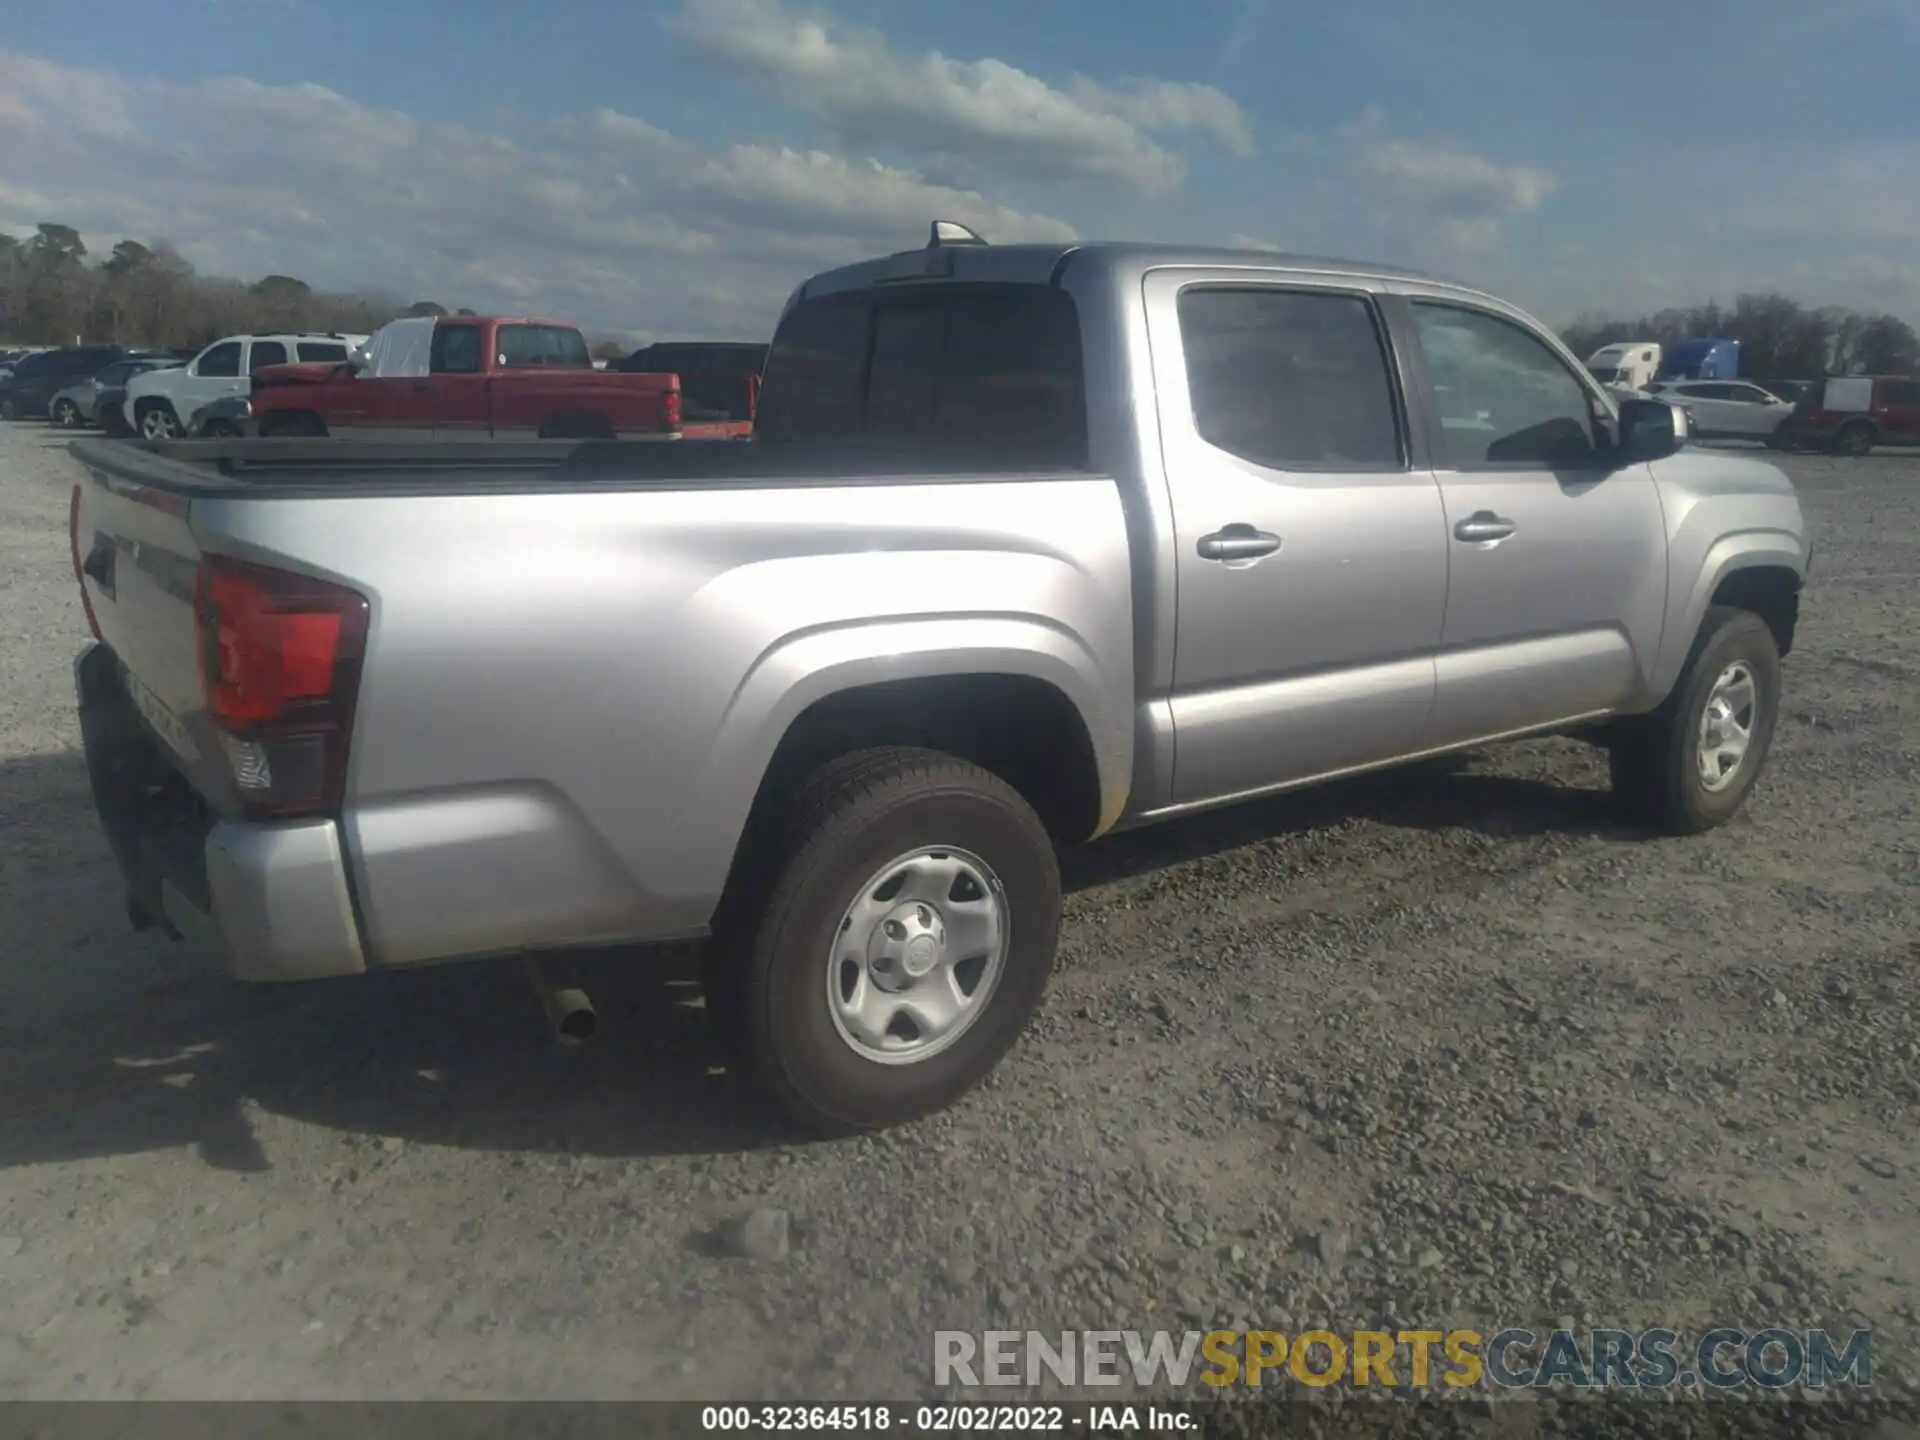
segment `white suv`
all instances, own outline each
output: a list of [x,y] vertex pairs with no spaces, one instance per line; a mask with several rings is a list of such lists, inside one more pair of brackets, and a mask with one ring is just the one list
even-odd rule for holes
[[286,332],[228,336],[207,346],[186,366],[136,376],[128,383],[123,413],[135,433],[151,440],[182,436],[195,411],[216,399],[249,393],[252,374],[265,366],[299,362],[325,363],[345,360],[368,336],[326,332]]

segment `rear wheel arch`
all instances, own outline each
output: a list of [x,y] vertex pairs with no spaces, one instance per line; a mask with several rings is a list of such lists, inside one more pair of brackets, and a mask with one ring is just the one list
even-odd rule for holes
[[1083,713],[1063,689],[1044,678],[1023,674],[986,671],[864,683],[842,688],[812,701],[785,729],[757,786],[729,873],[726,896],[737,899],[748,884],[763,846],[777,833],[786,799],[811,775],[844,754],[904,745],[969,761],[1004,781],[1031,806],[1057,841],[1084,841],[1098,829],[1103,811],[1102,781],[1095,744]]

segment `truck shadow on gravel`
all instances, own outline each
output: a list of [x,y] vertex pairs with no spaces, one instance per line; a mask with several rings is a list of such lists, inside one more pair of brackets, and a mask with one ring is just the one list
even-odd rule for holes
[[[193,1145],[207,1165],[245,1173],[275,1169],[277,1152],[309,1171],[315,1146],[281,1124],[283,1118],[340,1131],[343,1147],[326,1183],[376,1172],[409,1142],[471,1150],[632,1157],[748,1151],[793,1139],[725,1065],[700,1009],[697,958],[690,950],[598,953],[555,961],[555,979],[587,987],[601,1015],[601,1037],[578,1051],[555,1045],[518,964],[500,961],[267,989],[237,985],[188,948],[129,931],[116,872],[94,821],[83,762],[72,753],[0,764],[0,929],[7,958],[0,977],[0,1169]],[[1220,812],[1067,853],[1067,883],[1075,891],[1272,838],[1364,818],[1389,826],[1472,829],[1509,838],[1556,830],[1621,836],[1604,794],[1429,766]]]

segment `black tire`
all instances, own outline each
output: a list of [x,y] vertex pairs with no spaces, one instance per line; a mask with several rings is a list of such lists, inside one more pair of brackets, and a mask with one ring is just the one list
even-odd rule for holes
[[21,416],[17,403],[10,397],[0,398],[0,421],[13,422],[19,420]]
[[142,401],[136,408],[136,419],[140,436],[148,440],[168,440],[180,438],[182,430],[178,417],[170,403],[164,400]]
[[55,426],[66,429],[79,429],[82,423],[77,407],[72,401],[63,399],[56,402],[50,414],[50,419]]
[[212,419],[202,425],[199,433],[201,438],[212,439],[224,439],[239,438],[242,432],[234,422],[221,419]]
[[[1764,768],[1776,725],[1782,689],[1780,658],[1772,632],[1756,614],[1731,607],[1709,607],[1686,665],[1666,702],[1650,715],[1621,722],[1614,730],[1609,754],[1614,794],[1629,815],[1669,835],[1693,835],[1725,824],[1738,811]],[[1710,789],[1697,758],[1705,711],[1718,681],[1737,666],[1744,666],[1754,682],[1748,748],[1723,789]]]
[[1842,426],[1835,436],[1833,442],[1833,452],[1839,455],[1857,458],[1866,456],[1873,450],[1878,438],[1873,426],[1867,422],[1854,421]]
[[[889,748],[856,752],[824,765],[798,787],[791,802],[751,841],[743,875],[728,897],[708,954],[707,1003],[718,1033],[789,1118],[804,1131],[829,1137],[875,1130],[942,1110],[982,1080],[1018,1038],[1042,999],[1057,946],[1061,901],[1060,877],[1050,837],[1031,807],[999,777],[956,757],[923,749]],[[844,918],[866,882],[912,851],[948,847],[979,857],[997,882],[1009,936],[998,978],[974,1020],[947,1046],[914,1063],[888,1063],[869,1058],[842,1036],[829,999],[830,958]]]

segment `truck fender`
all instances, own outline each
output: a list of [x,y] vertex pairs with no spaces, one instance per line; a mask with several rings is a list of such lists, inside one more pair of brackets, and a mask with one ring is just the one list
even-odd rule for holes
[[[1117,685],[1131,686],[1131,677],[1106,675],[1096,655],[1079,637],[1042,618],[1024,615],[974,616],[868,621],[821,627],[785,636],[761,655],[730,697],[692,794],[699,796],[696,825],[713,827],[708,844],[688,847],[689,852],[730,857],[769,765],[788,730],[810,706],[837,693],[882,682],[967,675],[1014,675],[1041,681],[1058,689],[1078,713],[1092,742],[1100,787],[1100,831],[1110,828],[1125,807],[1130,783],[1130,705],[1117,701]],[[725,873],[713,877],[716,894]]]
[[1726,579],[1737,571],[1764,566],[1783,567],[1804,576],[1806,558],[1800,540],[1787,530],[1754,529],[1731,533],[1720,538],[1709,548],[1691,586],[1682,597],[1675,586],[1676,605],[1671,605],[1657,664],[1648,685],[1656,699],[1664,699],[1679,678],[1712,599]]

